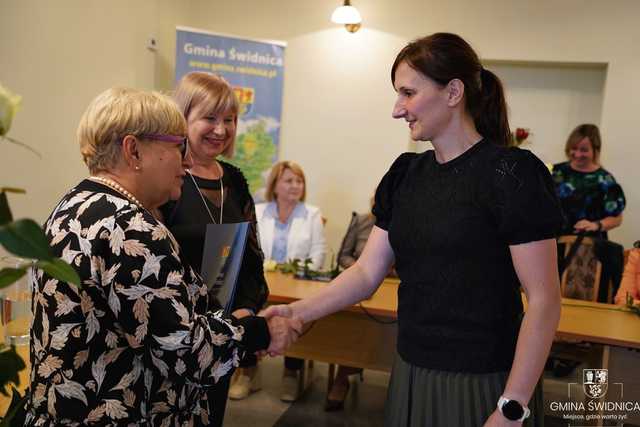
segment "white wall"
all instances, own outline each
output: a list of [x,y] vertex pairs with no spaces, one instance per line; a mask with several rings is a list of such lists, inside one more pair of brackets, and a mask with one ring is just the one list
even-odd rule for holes
[[9,195],[15,217],[28,216],[43,222],[62,194],[87,174],[75,140],[75,132],[79,118],[90,101],[100,92],[112,86],[129,86],[152,89],[155,56],[144,48],[145,37],[153,28],[156,12],[156,2],[35,1],[0,0],[0,82],[23,97],[22,108],[16,117],[10,135],[34,147],[42,156],[41,160],[22,148],[0,142],[0,185],[27,188],[27,195]]
[[[516,64],[490,63],[485,65],[498,75],[504,83],[510,114],[510,124],[512,129],[519,127],[529,128],[533,134],[522,147],[529,149],[547,163],[557,163],[565,160],[564,145],[569,134],[579,123],[592,123],[600,126],[606,74],[606,68],[602,66],[573,66],[545,64]],[[604,150],[608,148],[607,141],[604,141]]]
[[[394,95],[389,79],[389,68],[398,50],[411,38],[442,30],[457,32],[470,41],[483,57],[493,60],[592,63],[608,64],[602,104],[586,115],[599,115],[604,141],[603,163],[624,186],[629,202],[623,226],[611,236],[628,246],[640,236],[640,206],[639,169],[640,147],[636,142],[635,121],[640,108],[640,57],[637,53],[640,31],[634,19],[640,15],[640,2],[633,0],[603,2],[595,0],[533,1],[489,0],[482,2],[459,0],[440,2],[432,0],[354,0],[365,19],[363,29],[352,35],[327,20],[339,0],[252,0],[229,2],[206,0],[110,1],[0,0],[0,80],[26,98],[12,135],[37,147],[46,157],[42,162],[13,147],[0,146],[0,183],[28,187],[27,197],[11,197],[16,213],[43,220],[62,192],[85,175],[73,136],[79,116],[89,100],[101,90],[113,84],[169,89],[172,85],[176,24],[255,38],[278,39],[287,41],[284,105],[280,158],[301,162],[308,176],[309,201],[323,208],[331,245],[337,249],[352,210],[364,211],[375,186],[393,159],[407,148],[407,126],[390,118]],[[157,36],[160,48],[155,56],[144,48],[147,36]],[[561,155],[564,138],[558,141],[557,152]],[[534,128],[538,138],[546,131]],[[551,157],[552,145],[545,146]]]

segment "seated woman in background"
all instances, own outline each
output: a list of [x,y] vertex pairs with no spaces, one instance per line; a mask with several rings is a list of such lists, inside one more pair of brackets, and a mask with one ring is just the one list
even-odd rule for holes
[[[621,225],[623,219],[622,215],[626,202],[622,188],[611,174],[600,165],[600,158],[602,142],[599,128],[592,124],[582,124],[574,129],[569,136],[564,150],[570,161],[554,165],[552,173],[555,184],[556,193],[560,201],[565,218],[562,234],[580,234],[595,238],[594,255],[602,264],[597,300],[603,302],[609,302],[609,289],[616,290],[620,283],[623,266],[623,246],[608,240],[608,231]],[[560,251],[560,264],[567,264],[562,255],[565,251]],[[583,263],[583,267],[589,264]]]
[[[304,203],[306,196],[306,180],[302,168],[296,163],[289,161],[280,161],[273,166],[268,180],[265,197],[268,202],[256,205],[256,211],[260,241],[265,259],[283,263],[293,259],[299,259],[303,261],[309,257],[312,261],[310,267],[316,270],[322,268],[327,250],[321,211],[317,207]],[[295,358],[285,357],[285,367],[281,400],[289,402],[297,399],[297,380],[298,374],[305,360]]]
[[582,124],[572,131],[566,143],[565,150],[568,161],[554,165],[552,173],[556,188],[566,220],[564,227],[563,234],[571,234],[588,233],[594,236],[607,239],[607,231],[620,226],[622,222],[622,214],[626,203],[623,191],[611,173],[600,166],[601,140],[600,131],[596,125],[590,124]]
[[301,327],[300,322],[287,319],[250,316],[239,319],[227,317],[207,297],[207,289],[183,255],[172,233],[150,213],[169,200],[179,198],[186,169],[192,165],[187,145],[185,119],[171,99],[160,94],[120,88],[106,90],[91,103],[81,120],[77,133],[82,155],[91,175],[65,194],[44,225],[54,255],[74,265],[82,284],[80,288],[52,278],[41,270],[33,271],[33,325],[31,331],[31,388],[25,425],[51,426],[68,425],[207,425],[218,409],[207,399],[206,389],[216,387],[221,379],[230,375],[243,353],[259,351],[268,347],[276,350],[291,342]]
[[[375,216],[370,212],[359,214],[354,212],[351,222],[344,237],[338,257],[338,263],[341,268],[346,269],[355,263],[362,252],[375,222]],[[370,203],[373,205],[373,198]]]
[[621,283],[615,297],[615,303],[619,305],[625,305],[627,301],[627,296],[633,298],[633,304],[640,304],[640,242],[639,240],[629,254],[629,257],[625,266]]

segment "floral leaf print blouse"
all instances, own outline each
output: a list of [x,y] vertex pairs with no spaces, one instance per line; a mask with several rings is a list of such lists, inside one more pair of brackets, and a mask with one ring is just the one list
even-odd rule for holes
[[572,169],[568,162],[554,165],[552,174],[556,187],[556,192],[561,204],[566,221],[562,232],[566,234],[573,234],[573,226],[580,220],[585,219],[591,221],[596,221],[611,216],[619,216],[623,211],[626,204],[625,196],[621,187],[610,173],[602,168],[592,172],[582,172]]
[[38,270],[33,271],[31,277],[33,288],[31,342],[31,392],[26,425],[42,426],[63,425],[136,425],[181,426],[207,422],[213,408],[209,408],[205,388],[213,386],[236,366],[243,351],[255,351],[268,346],[268,330],[264,319],[254,317],[237,321],[222,318],[222,310],[209,311],[206,286],[181,257],[179,247],[170,232],[147,211],[138,207],[110,189],[86,179],[65,195],[45,224],[45,231],[55,255],[74,265],[82,280],[81,288],[59,281]]

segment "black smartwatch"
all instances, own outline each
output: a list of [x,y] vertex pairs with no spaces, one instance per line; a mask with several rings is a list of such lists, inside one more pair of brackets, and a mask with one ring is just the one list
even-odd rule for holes
[[498,401],[497,407],[504,417],[509,420],[513,421],[517,421],[521,422],[528,418],[530,414],[530,410],[517,401],[509,399],[503,396],[501,396]]

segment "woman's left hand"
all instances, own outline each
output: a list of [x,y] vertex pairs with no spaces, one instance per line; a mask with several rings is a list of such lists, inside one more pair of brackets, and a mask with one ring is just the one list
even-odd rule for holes
[[498,409],[496,409],[484,424],[484,427],[518,427],[522,426],[522,422],[516,421],[511,421],[506,418],[500,413]]
[[577,231],[598,231],[599,227],[597,222],[592,222],[584,219],[579,221],[574,225],[574,229]]

